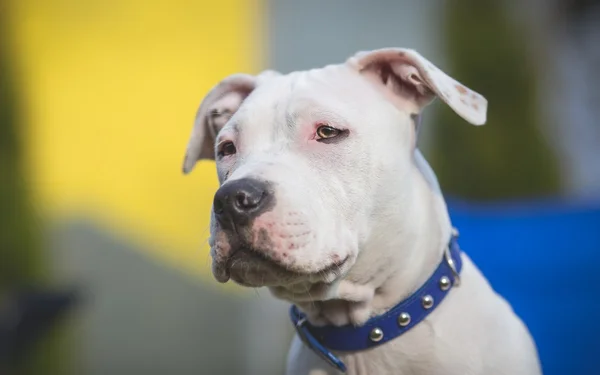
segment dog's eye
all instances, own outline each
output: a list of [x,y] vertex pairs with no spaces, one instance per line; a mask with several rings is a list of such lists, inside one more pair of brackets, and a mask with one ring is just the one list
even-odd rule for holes
[[317,129],[316,133],[320,140],[321,139],[329,139],[338,136],[341,132],[341,131],[337,129],[327,125],[322,125],[317,128]]
[[218,157],[222,157],[234,154],[236,153],[236,148],[232,141],[227,141],[220,145],[218,153]]

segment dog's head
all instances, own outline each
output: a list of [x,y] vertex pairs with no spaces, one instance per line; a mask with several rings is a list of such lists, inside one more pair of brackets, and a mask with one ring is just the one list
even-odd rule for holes
[[348,272],[356,260],[362,245],[370,235],[373,222],[385,220],[380,213],[392,195],[402,195],[410,189],[409,172],[412,167],[419,113],[437,96],[471,124],[480,125],[485,122],[487,103],[482,96],[449,77],[415,51],[404,49],[385,49],[356,54],[343,64],[283,75],[269,70],[257,76],[240,74],[227,77],[211,90],[200,105],[182,169],[188,174],[199,159],[216,159],[220,187],[214,197],[210,241],[214,275],[221,283],[231,279],[245,286],[281,286],[309,282],[329,283]]

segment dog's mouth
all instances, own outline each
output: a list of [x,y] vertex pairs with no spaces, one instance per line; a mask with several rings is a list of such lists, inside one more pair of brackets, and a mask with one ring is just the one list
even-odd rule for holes
[[306,269],[293,263],[288,264],[284,264],[273,259],[258,250],[245,246],[239,248],[233,252],[226,262],[219,264],[213,264],[213,272],[217,280],[221,282],[227,282],[230,278],[235,282],[244,286],[254,287],[271,286],[278,286],[300,281],[323,282],[330,282],[343,273],[344,267],[351,257],[349,255],[338,261],[333,261],[326,265],[315,270],[311,269]]

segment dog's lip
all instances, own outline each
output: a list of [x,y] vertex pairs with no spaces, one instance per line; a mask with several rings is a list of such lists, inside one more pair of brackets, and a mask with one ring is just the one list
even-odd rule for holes
[[347,255],[346,257],[339,261],[335,261],[333,262],[328,266],[322,269],[315,272],[311,272],[311,274],[327,274],[331,272],[335,272],[340,270],[343,265],[350,259],[350,255]]
[[292,268],[288,266],[281,264],[265,255],[261,252],[252,248],[244,246],[233,252],[227,261],[224,267],[228,276],[232,268],[235,264],[235,261],[241,259],[248,259],[256,261],[260,263],[266,264],[275,269],[291,275],[304,276],[321,275],[325,275],[339,271],[344,264],[350,259],[350,255],[348,255],[340,261],[333,262],[330,264],[320,269],[313,271],[306,271]]
[[229,281],[230,277],[230,274],[229,269],[226,265],[226,264],[219,262],[213,262],[212,265],[212,271],[214,276],[217,281],[221,283],[225,283]]

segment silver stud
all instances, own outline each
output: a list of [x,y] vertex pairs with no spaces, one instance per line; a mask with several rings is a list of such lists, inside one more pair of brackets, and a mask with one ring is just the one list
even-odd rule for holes
[[422,298],[422,305],[425,309],[429,309],[433,306],[434,302],[434,300],[432,296],[431,295],[427,295]]
[[451,287],[451,283],[449,278],[447,276],[443,276],[440,278],[439,285],[439,286],[442,291],[446,291]]
[[383,330],[377,327],[371,331],[369,336],[370,340],[374,342],[378,342],[382,340],[384,336]]
[[408,325],[410,323],[411,319],[410,314],[406,313],[407,312],[402,312],[398,317],[398,322],[399,326],[404,327]]

